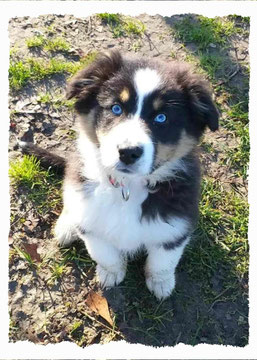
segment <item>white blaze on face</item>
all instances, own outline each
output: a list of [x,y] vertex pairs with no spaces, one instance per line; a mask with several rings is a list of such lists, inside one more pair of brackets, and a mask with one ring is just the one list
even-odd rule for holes
[[137,110],[135,116],[139,118],[142,110],[144,98],[151,93],[156,89],[157,89],[161,82],[160,76],[158,74],[155,70],[148,68],[143,68],[145,69],[141,69],[136,72],[134,78],[134,82],[138,98]]
[[145,175],[149,173],[153,164],[154,146],[145,126],[143,122],[140,118],[143,106],[144,98],[156,89],[159,85],[161,80],[156,71],[148,68],[136,70],[134,78],[134,84],[138,99],[136,113],[125,121],[123,121],[114,127],[107,133],[103,134],[99,133],[101,159],[104,166],[110,169],[114,170],[116,165],[119,163],[119,155],[118,148],[133,147],[143,147],[143,154],[136,163],[137,167],[136,171],[138,174]]

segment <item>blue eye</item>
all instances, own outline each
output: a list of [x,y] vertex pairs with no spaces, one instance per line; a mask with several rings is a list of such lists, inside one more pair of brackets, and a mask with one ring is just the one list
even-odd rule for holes
[[118,116],[119,115],[121,115],[123,111],[120,105],[116,104],[111,107],[113,108],[111,108],[113,113]]
[[154,118],[154,122],[160,123],[164,123],[167,119],[167,116],[164,114],[159,114]]

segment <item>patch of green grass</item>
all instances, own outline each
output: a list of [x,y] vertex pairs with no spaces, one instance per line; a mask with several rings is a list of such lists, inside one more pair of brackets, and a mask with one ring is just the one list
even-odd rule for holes
[[134,52],[138,52],[142,46],[141,42],[139,41],[135,41],[135,43],[134,41],[131,47],[131,48]]
[[84,330],[83,323],[82,321],[75,321],[72,325],[71,323],[70,332],[71,336],[75,339],[78,340],[82,337],[83,333],[83,328]]
[[239,127],[238,133],[239,131],[241,132],[238,146],[234,148],[230,148],[226,150],[226,159],[222,162],[236,170],[236,175],[240,177],[241,177],[242,175],[243,179],[247,179],[248,174],[249,160],[249,151],[250,147],[249,136],[249,131],[248,126],[243,126],[245,127]]
[[77,321],[73,323],[71,329],[71,333],[72,333],[78,329],[82,324],[82,322],[81,321]]
[[199,54],[199,64],[206,73],[207,73],[211,80],[214,80],[217,72],[223,65],[224,63],[224,58],[219,55],[210,54],[206,53],[203,53]]
[[228,130],[235,131],[238,136],[240,135],[240,129],[239,125],[248,125],[249,120],[248,119],[248,105],[247,98],[246,100],[230,106],[230,108],[227,112],[227,116],[225,120],[223,118],[222,121],[222,126],[223,126]]
[[206,76],[212,81],[215,81],[216,76],[219,71],[223,69],[224,63],[224,59],[225,58],[220,55],[216,54],[211,54],[207,52],[199,51],[195,54],[190,53],[186,48],[186,55],[184,60],[189,63],[191,63],[199,74]]
[[113,34],[115,38],[123,36],[129,36],[133,35],[138,36],[142,36],[146,30],[145,26],[141,21],[134,19],[130,17],[126,17],[119,14],[118,14],[101,13],[97,15],[101,20],[103,24],[108,25]]
[[66,52],[70,50],[70,44],[63,38],[62,37],[48,38],[42,35],[36,35],[26,40],[26,44],[29,49],[40,48],[44,49],[46,51],[55,52],[59,51]]
[[62,277],[65,273],[67,270],[67,265],[63,263],[54,262],[54,263],[49,265],[49,267],[51,271],[51,276],[49,280],[48,279],[48,284],[55,284],[58,280],[62,278]]
[[135,35],[142,36],[144,33],[146,29],[145,25],[140,21],[135,19],[126,18],[124,21],[123,26],[126,34],[131,35]]
[[118,38],[126,35],[124,31],[124,29],[122,25],[112,25],[111,24],[110,29],[113,34],[113,37],[116,38]]
[[100,14],[96,15],[101,19],[102,23],[108,26],[113,34],[114,37],[117,38],[125,35],[123,24],[122,16],[119,14],[100,13]]
[[199,46],[199,50],[205,50],[211,43],[214,44],[225,45],[228,37],[235,33],[235,29],[234,22],[227,20],[223,20],[216,18],[209,18],[202,16],[190,16],[184,18],[179,22],[174,25],[175,33],[178,37],[178,38],[184,42],[193,42]]
[[60,257],[58,261],[60,265],[76,267],[79,271],[83,278],[88,279],[88,275],[87,274],[95,269],[95,263],[89,256],[84,246],[81,245],[81,243],[74,243],[72,247],[66,248],[62,248],[60,252]]
[[205,152],[209,153],[213,153],[214,152],[214,148],[212,144],[205,141],[202,141],[200,145],[201,145],[201,148],[203,148]]
[[19,60],[11,60],[9,68],[9,81],[11,89],[19,90],[20,89],[27,84],[28,81],[41,80],[47,77],[51,76],[55,74],[70,74],[72,75],[82,68],[89,65],[95,58],[97,54],[96,52],[92,52],[83,58],[78,62],[69,62],[58,60],[53,58],[48,61],[43,60],[34,58],[28,58],[23,61]]
[[59,210],[61,205],[61,187],[62,181],[54,177],[53,173],[51,178],[43,183],[45,184],[39,188],[35,189],[35,191],[31,191],[27,196],[29,200],[33,203],[38,213],[43,214],[50,213],[48,212]]
[[238,146],[235,148],[230,148],[226,149],[226,155],[224,158],[223,162],[232,167],[236,170],[236,175],[244,178],[242,179],[247,179],[247,173],[249,164],[250,142],[249,132],[248,117],[248,110],[246,102],[244,101],[231,106],[230,110],[227,112],[226,117],[221,123],[224,127],[232,133],[238,140]]
[[45,104],[50,104],[52,101],[52,95],[49,93],[40,93],[37,98],[38,103]]
[[70,45],[65,39],[60,37],[55,37],[57,38],[47,40],[45,44],[44,49],[48,51],[55,52],[59,51],[66,52],[70,50]]
[[73,109],[74,104],[76,100],[75,99],[67,100],[62,97],[57,97],[53,99],[53,104],[52,104],[54,109],[58,109],[62,107],[67,107],[65,108]]
[[23,61],[11,61],[9,69],[9,80],[11,89],[19,90],[21,88],[26,85],[29,80],[40,80],[51,75],[61,73],[68,73],[73,74],[77,72],[81,68],[81,64],[72,62],[64,62],[53,58],[48,61],[41,60],[30,58]]
[[195,242],[190,243],[186,250],[185,255],[184,266],[186,270],[191,276],[196,277],[205,283],[205,291],[212,300],[217,294],[212,292],[210,281],[217,271],[224,276],[224,286],[232,290],[238,288],[238,278],[242,279],[246,276],[248,269],[248,243],[247,239],[249,206],[246,201],[242,200],[234,191],[226,191],[218,180],[208,178],[204,178],[202,184],[202,197],[200,203],[200,216],[197,230],[195,232]]
[[224,68],[233,66],[230,63],[228,66],[228,60],[218,53],[216,54],[206,51],[198,50],[195,54],[191,53],[188,49],[185,49],[186,53],[184,60],[187,62],[192,64],[199,74],[203,75],[209,78],[212,82],[217,83],[217,78],[224,80]]
[[29,156],[25,155],[22,159],[15,160],[10,163],[9,172],[11,183],[14,187],[22,187],[25,189],[28,200],[32,202],[39,213],[43,214],[49,212],[49,210],[54,210],[60,208],[61,198],[61,185],[62,181],[57,177],[55,175],[50,169],[46,170],[40,167],[40,162],[33,156]]
[[34,59],[35,58],[31,58],[27,60],[31,70],[32,76],[34,78],[38,80],[51,75],[58,73],[69,73],[73,74],[78,71],[79,66],[80,65],[73,62],[64,62],[53,58],[48,62],[46,62]]
[[10,62],[9,71],[9,79],[10,87],[13,89],[19,89],[26,84],[26,83],[30,77],[30,68],[21,61],[12,61]]
[[40,48],[44,46],[46,40],[44,36],[42,35],[38,35],[34,36],[28,39],[26,39],[26,44],[29,49],[38,48]]
[[78,265],[84,267],[88,267],[95,266],[95,264],[93,260],[89,257],[84,247],[78,246],[73,245],[73,246],[66,249],[62,249],[61,252],[62,254],[61,259],[61,263],[63,264],[67,264],[71,262],[75,262]]
[[37,98],[37,102],[41,104],[48,105],[52,106],[54,109],[58,109],[62,107],[66,107],[70,109],[73,108],[73,107],[75,100],[76,99],[66,100],[63,95],[55,96],[49,93],[39,93]]
[[17,160],[10,163],[9,174],[11,181],[12,185],[16,184],[17,185],[23,185],[28,187],[32,189],[37,185],[41,183],[45,173],[40,167],[40,162],[33,156],[29,156],[25,155],[22,160]]
[[104,23],[110,25],[116,25],[121,24],[122,20],[121,21],[121,16],[120,14],[104,13],[100,13],[96,15],[101,19],[101,21]]
[[17,56],[18,52],[18,50],[17,46],[13,46],[10,50],[10,59],[16,56]]

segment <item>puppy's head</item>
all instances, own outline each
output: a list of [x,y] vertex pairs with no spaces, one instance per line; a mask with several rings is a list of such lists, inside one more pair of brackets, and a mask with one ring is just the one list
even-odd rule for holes
[[123,57],[116,51],[106,54],[102,54],[91,65],[79,72],[68,86],[67,91],[67,98],[76,97],[75,107],[80,114],[82,128],[90,139],[99,148],[101,163],[107,171],[117,171],[124,174],[145,175],[149,174],[165,164],[174,162],[188,154],[196,144],[207,126],[212,131],[218,130],[218,112],[215,106],[207,83],[200,77],[194,74],[188,65],[174,62],[167,63],[159,61]]

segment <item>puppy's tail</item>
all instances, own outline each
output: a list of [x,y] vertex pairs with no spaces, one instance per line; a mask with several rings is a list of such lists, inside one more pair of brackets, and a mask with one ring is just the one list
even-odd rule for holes
[[50,167],[58,174],[63,175],[65,170],[66,160],[62,157],[39,147],[31,142],[18,141],[18,145],[21,149],[23,154],[33,155],[40,160],[40,164],[44,167],[48,168]]

